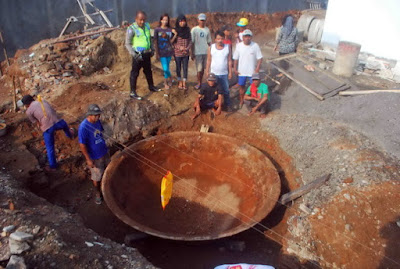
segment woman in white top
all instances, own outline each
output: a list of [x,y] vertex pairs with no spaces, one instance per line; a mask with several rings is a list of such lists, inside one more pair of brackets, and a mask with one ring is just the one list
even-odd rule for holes
[[230,106],[231,104],[229,94],[229,81],[232,77],[232,56],[231,47],[223,42],[225,37],[224,33],[221,31],[217,31],[215,34],[215,43],[210,46],[208,50],[206,72],[206,76],[211,73],[215,74],[217,78],[217,83],[222,89],[224,93],[224,105],[226,109],[230,110]]

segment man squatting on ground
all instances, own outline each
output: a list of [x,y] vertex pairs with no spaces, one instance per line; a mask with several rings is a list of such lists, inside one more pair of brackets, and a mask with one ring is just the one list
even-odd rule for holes
[[214,73],[210,73],[207,78],[207,83],[202,84],[200,88],[199,94],[194,104],[194,109],[195,113],[192,117],[192,121],[203,111],[210,109],[212,109],[212,113],[216,115],[222,114],[221,113],[223,102],[223,95],[224,93],[220,86],[217,83],[217,78]]
[[151,58],[154,54],[154,50],[151,37],[150,30],[150,24],[146,20],[146,16],[145,12],[139,10],[136,14],[135,22],[129,26],[126,33],[125,46],[133,58],[132,61],[132,68],[130,76],[130,86],[131,88],[130,97],[140,100],[143,99],[136,93],[137,81],[137,77],[138,79],[140,69],[142,68],[146,78],[148,84],[149,90],[156,92],[161,90],[157,89],[154,85],[151,67]]
[[198,25],[191,29],[191,37],[193,46],[192,51],[192,60],[196,59],[195,60],[197,75],[198,84],[194,88],[199,89],[202,82],[203,77],[207,59],[207,52],[210,45],[212,41],[210,32],[209,28],[205,26],[206,20],[206,15],[202,13],[198,15]]
[[246,81],[251,79],[252,74],[259,73],[260,68],[262,61],[262,54],[260,49],[257,43],[252,42],[252,34],[251,30],[247,29],[243,31],[243,42],[238,43],[236,47],[235,51],[233,55],[234,63],[234,70],[238,76],[238,83],[240,87],[240,109],[243,105],[245,92]]
[[105,141],[103,137],[103,133],[104,129],[100,121],[101,108],[96,104],[91,104],[88,109],[85,120],[83,120],[79,127],[78,136],[79,141],[81,150],[85,158],[91,173],[91,180],[92,180],[97,192],[96,195],[96,204],[101,204],[102,200],[101,191],[101,180],[105,169],[109,161],[108,153],[108,149]]
[[25,95],[21,100],[24,106],[27,108],[26,113],[28,117],[32,123],[36,123],[43,132],[43,136],[47,152],[47,156],[49,164],[49,167],[46,167],[46,170],[51,171],[55,170],[57,168],[57,164],[55,152],[54,139],[54,133],[58,130],[63,130],[65,134],[68,138],[73,139],[75,133],[73,128],[70,129],[67,124],[64,120],[58,118],[55,110],[45,101],[35,101],[31,95]]
[[217,83],[222,89],[224,93],[224,105],[227,110],[230,110],[231,103],[229,93],[229,81],[232,77],[232,59],[231,46],[227,44],[224,44],[224,33],[221,31],[217,31],[215,34],[215,43],[211,45],[208,49],[206,74],[207,76],[211,73],[215,74],[217,79]]
[[265,84],[260,82],[260,77],[258,73],[252,74],[252,84],[248,88],[245,94],[244,101],[246,106],[249,111],[249,115],[255,114],[256,110],[261,112],[260,117],[265,118],[268,111],[268,105],[269,95],[268,86]]

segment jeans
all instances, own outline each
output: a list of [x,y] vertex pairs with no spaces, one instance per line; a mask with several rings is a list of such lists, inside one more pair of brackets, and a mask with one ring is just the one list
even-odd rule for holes
[[171,77],[171,73],[169,68],[171,59],[171,56],[167,57],[160,57],[160,61],[164,72],[164,78],[166,79],[170,77]]
[[57,166],[54,144],[54,135],[55,131],[60,130],[62,129],[68,138],[72,138],[69,128],[67,124],[64,120],[60,120],[51,127],[44,132],[43,134],[44,140],[46,147],[48,160],[50,168],[56,168]]
[[184,56],[182,57],[175,57],[176,65],[176,71],[178,80],[181,80],[181,69],[183,66],[183,80],[187,80],[188,74],[188,70],[189,56]]
[[229,92],[229,84],[228,75],[216,75],[217,79],[217,82],[221,87],[224,93],[224,105],[227,107],[229,107],[231,104]]
[[142,56],[143,60],[139,61],[132,59],[132,68],[130,76],[130,84],[131,90],[136,90],[137,82],[137,77],[138,79],[140,69],[143,68],[143,71],[146,77],[147,82],[150,89],[154,87],[152,72],[151,67],[151,57],[150,53],[144,53]]

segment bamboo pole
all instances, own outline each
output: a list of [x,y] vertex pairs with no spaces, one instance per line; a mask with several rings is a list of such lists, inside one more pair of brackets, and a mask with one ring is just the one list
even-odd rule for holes
[[9,67],[10,65],[10,64],[6,49],[5,43],[3,37],[1,30],[0,33],[0,40],[3,46],[3,50],[6,61],[8,65]]
[[340,90],[339,95],[343,96],[354,95],[370,94],[377,93],[400,93],[400,89],[383,89],[379,90],[369,90],[351,91],[341,91]]
[[287,55],[280,57],[279,57],[272,59],[268,59],[267,58],[266,63],[270,63],[270,62],[282,60],[292,58],[298,55],[295,53]]
[[56,43],[60,43],[75,40],[85,37],[94,35],[107,32],[112,31],[119,28],[120,27],[113,27],[115,28],[110,28],[94,32],[92,32],[85,34],[80,35],[69,38],[58,40],[53,42],[53,44]]
[[13,88],[12,92],[13,98],[13,109],[15,113],[17,111],[16,96],[16,89],[15,82],[15,78],[16,77],[12,76]]

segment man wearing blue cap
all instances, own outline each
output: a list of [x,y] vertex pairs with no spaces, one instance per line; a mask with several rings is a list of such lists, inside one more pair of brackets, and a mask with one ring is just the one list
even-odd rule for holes
[[100,121],[100,117],[101,111],[100,107],[96,104],[91,104],[88,109],[85,120],[80,124],[78,133],[78,137],[81,150],[86,160],[87,166],[89,167],[91,174],[91,179],[97,191],[95,203],[100,205],[102,202],[102,198],[101,194],[100,183],[108,161],[108,149],[105,141],[103,137],[103,133],[104,129]]

